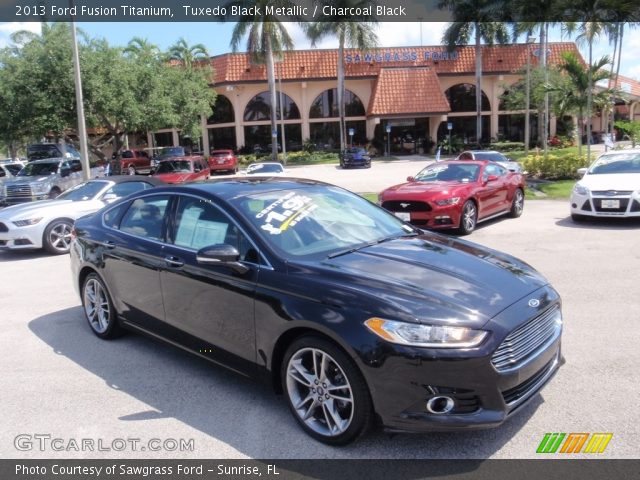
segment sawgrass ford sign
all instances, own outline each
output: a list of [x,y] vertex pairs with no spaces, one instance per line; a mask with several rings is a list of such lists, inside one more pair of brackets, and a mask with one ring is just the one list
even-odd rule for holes
[[400,52],[396,51],[388,52],[371,52],[349,53],[345,54],[345,63],[368,63],[375,62],[379,63],[402,62],[413,62],[421,60],[425,61],[458,60],[458,51],[449,52],[445,50],[434,50],[432,51],[408,51]]

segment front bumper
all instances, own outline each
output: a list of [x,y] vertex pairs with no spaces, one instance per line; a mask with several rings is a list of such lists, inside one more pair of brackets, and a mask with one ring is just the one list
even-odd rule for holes
[[433,201],[428,204],[431,210],[420,210],[407,212],[400,210],[390,212],[403,220],[421,228],[426,228],[436,230],[456,228],[460,226],[461,208],[458,204],[454,205],[438,206]]
[[570,197],[571,213],[575,215],[598,217],[640,217],[640,191],[630,192],[599,191],[589,192],[585,195],[578,194],[574,191]]
[[14,250],[35,249],[42,248],[42,241],[43,229],[41,225],[42,221],[37,224],[23,227],[17,227],[8,221],[0,221],[0,249],[9,250]]
[[[388,430],[415,432],[443,431],[488,428],[496,427],[534,398],[556,373],[563,361],[561,353],[561,325],[524,360],[508,370],[495,368],[491,356],[510,333],[559,305],[559,297],[551,287],[545,287],[516,303],[487,323],[483,329],[491,332],[490,336],[481,346],[474,349],[420,349],[385,343],[376,347],[376,355],[367,354],[367,364],[362,368],[370,388],[374,406],[383,426]],[[454,406],[449,413],[433,413],[428,410],[427,403],[430,399],[442,396],[453,398]],[[540,305],[535,311],[526,303],[533,297],[542,299]]]

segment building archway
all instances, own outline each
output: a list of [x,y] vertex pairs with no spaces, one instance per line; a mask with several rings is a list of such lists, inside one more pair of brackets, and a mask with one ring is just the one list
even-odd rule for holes
[[[452,86],[445,91],[445,96],[449,102],[452,113],[461,112],[476,112],[476,86],[468,83],[461,83]],[[491,109],[489,98],[483,90],[482,94],[481,107],[481,111],[490,111]]]
[[[243,118],[245,122],[260,121],[271,121],[271,100],[269,91],[264,91],[254,96],[247,104],[244,111]],[[287,94],[278,92],[276,94],[277,103],[276,108],[276,114],[277,120],[280,120],[280,99],[281,95],[283,104],[282,113],[284,120],[298,120],[301,118],[299,109],[295,102]]]

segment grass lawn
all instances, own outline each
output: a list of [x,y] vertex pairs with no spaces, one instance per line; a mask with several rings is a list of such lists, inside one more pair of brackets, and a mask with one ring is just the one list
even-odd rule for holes
[[368,200],[373,203],[377,203],[378,199],[378,194],[376,193],[361,193],[360,195],[364,198]]
[[540,184],[537,188],[547,196],[538,196],[534,195],[530,188],[526,188],[526,199],[564,199],[568,200],[576,180],[563,180],[544,184]]

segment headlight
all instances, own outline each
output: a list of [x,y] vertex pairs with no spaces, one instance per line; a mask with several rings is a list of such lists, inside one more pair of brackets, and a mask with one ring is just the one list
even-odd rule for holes
[[32,192],[35,194],[41,194],[48,193],[49,189],[49,185],[45,183],[38,183],[36,184],[32,184],[31,189],[32,187]]
[[21,220],[13,221],[12,223],[18,227],[22,227],[34,225],[41,221],[43,217],[38,217],[40,218],[36,218]]
[[461,327],[426,325],[387,320],[375,317],[364,322],[368,329],[380,337],[392,343],[418,347],[445,348],[468,348],[478,346],[486,337],[488,332]]
[[451,197],[451,198],[439,200],[436,200],[435,203],[440,206],[453,205],[457,204],[459,202],[460,198],[461,197]]
[[588,195],[589,193],[589,189],[577,182],[573,189],[574,193],[581,195]]

